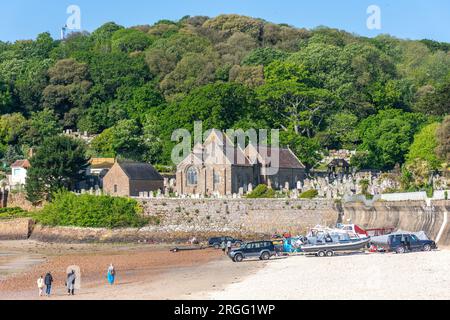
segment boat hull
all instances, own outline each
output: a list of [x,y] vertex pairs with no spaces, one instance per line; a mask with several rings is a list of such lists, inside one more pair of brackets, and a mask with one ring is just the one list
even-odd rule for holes
[[303,252],[308,253],[316,253],[322,251],[331,251],[335,252],[342,251],[357,251],[367,247],[370,241],[370,238],[369,238],[358,241],[345,243],[333,243],[320,245],[302,246],[301,248]]

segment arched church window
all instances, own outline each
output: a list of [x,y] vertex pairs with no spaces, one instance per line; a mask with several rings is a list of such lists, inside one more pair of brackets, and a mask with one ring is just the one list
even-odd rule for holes
[[192,167],[190,167],[187,171],[187,181],[189,185],[197,185],[198,181],[198,172],[196,168]]

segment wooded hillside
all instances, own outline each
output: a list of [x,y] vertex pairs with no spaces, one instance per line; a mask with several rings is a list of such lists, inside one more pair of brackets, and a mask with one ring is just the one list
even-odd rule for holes
[[318,151],[343,148],[360,150],[353,163],[359,168],[390,169],[407,161],[414,138],[425,127],[421,140],[430,143],[435,167],[448,158],[449,121],[441,124],[450,111],[450,44],[427,40],[419,41],[402,40],[386,35],[370,38],[361,37],[342,31],[324,27],[308,30],[237,15],[223,15],[215,18],[199,17],[186,17],[178,21],[161,21],[156,24],[126,28],[110,22],[91,33],[73,33],[64,41],[56,41],[47,33],[40,34],[35,41],[0,42],[0,155],[6,164],[25,156],[28,148],[39,146],[45,138],[61,133],[63,129],[74,129],[100,135],[93,141],[89,151],[92,156],[127,158],[159,164],[170,164],[170,155],[174,143],[169,140],[174,129],[181,128],[192,129],[195,120],[203,120],[204,129],[253,128],[282,129],[282,143],[290,146],[307,165],[314,166],[320,157]]

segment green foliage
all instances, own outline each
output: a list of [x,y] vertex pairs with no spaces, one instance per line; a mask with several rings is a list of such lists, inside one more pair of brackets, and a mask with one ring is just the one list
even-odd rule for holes
[[431,182],[432,172],[433,171],[430,165],[427,161],[418,159],[410,163],[403,166],[402,171],[402,175],[401,179],[402,185],[402,189],[409,191],[427,191],[430,187],[432,188]]
[[418,160],[424,160],[428,162],[432,170],[436,170],[441,168],[442,160],[438,157],[436,153],[438,145],[437,138],[437,131],[440,123],[433,123],[423,128],[419,133],[415,135],[413,144],[411,146],[409,152],[406,157],[408,165]]
[[[391,169],[396,163],[404,164],[411,143],[423,125],[437,122],[450,113],[450,67],[449,44],[428,40],[417,41],[401,40],[384,34],[373,38],[360,37],[344,31],[324,27],[308,30],[238,15],[221,15],[215,18],[187,16],[178,21],[162,20],[154,24],[125,28],[113,22],[106,23],[90,34],[86,32],[73,33],[63,41],[56,41],[47,33],[40,34],[36,39],[0,44],[0,155],[15,158],[11,151],[40,146],[45,139],[61,133],[62,129],[78,129],[101,135],[90,150],[91,154],[114,155],[171,165],[172,131],[179,128],[192,130],[193,120],[204,120],[204,129],[255,128],[281,129],[283,140],[308,167],[314,167],[326,149],[359,149],[353,161],[358,168]],[[437,147],[439,156],[448,164],[448,125],[438,129]]]
[[45,109],[42,111],[36,112],[32,114],[30,118],[25,124],[25,132],[22,136],[21,142],[30,146],[40,146],[47,137],[53,137],[61,133],[62,129],[58,121],[58,119],[53,110],[49,109]]
[[54,136],[44,140],[43,144],[38,148],[35,154],[30,161],[31,167],[28,171],[27,175],[26,186],[27,199],[33,203],[37,203],[43,200],[48,199],[53,192],[62,189],[72,190],[75,184],[83,179],[84,175],[83,171],[88,167],[88,160],[84,143],[80,141],[64,136]]
[[368,189],[370,184],[369,180],[365,179],[364,179],[360,181],[360,186],[362,190],[362,194],[367,196],[368,195],[369,195]]
[[32,217],[32,214],[20,208],[0,208],[0,220],[5,219],[10,219],[23,218]]
[[439,127],[437,131],[437,152],[438,156],[446,162],[446,166],[450,166],[450,116],[447,116]]
[[377,115],[371,116],[361,122],[357,129],[357,133],[362,142],[358,149],[361,151],[368,151],[367,156],[363,168],[370,169],[392,169],[397,164],[404,163],[406,155],[414,138],[414,135],[426,121],[425,117],[421,115],[406,113],[399,110],[387,110],[385,111],[380,111]]
[[132,227],[136,228],[141,227],[147,224],[148,220],[142,217],[142,209],[139,205],[136,200],[124,198],[106,196],[78,195],[69,192],[61,191],[54,194],[50,203],[46,204],[44,208],[36,215],[37,221],[44,225],[55,226],[88,227],[97,228],[121,228]]
[[266,185],[260,184],[262,185],[258,185],[252,192],[247,195],[247,198],[255,199],[262,198],[275,198],[276,196],[275,191]]
[[122,52],[128,53],[138,51],[142,51],[151,45],[152,42],[150,37],[143,32],[139,30],[135,29],[120,29],[113,34],[112,39],[112,51],[116,50]]
[[279,60],[284,60],[289,56],[286,52],[268,47],[264,48],[259,48],[254,50],[245,57],[242,64],[247,65],[259,65],[268,66],[273,62]]
[[322,158],[321,152],[322,148],[318,140],[309,138],[296,134],[292,130],[290,131],[281,132],[280,139],[281,144],[289,147],[299,159],[307,168],[311,168],[315,167]]
[[100,157],[118,157],[133,160],[139,160],[143,150],[142,139],[140,129],[136,122],[133,120],[121,120],[114,126],[108,129],[107,129],[93,140],[91,146],[95,156]]
[[306,191],[301,194],[300,194],[299,198],[302,199],[313,199],[318,197],[318,191],[314,189],[315,190],[310,190]]

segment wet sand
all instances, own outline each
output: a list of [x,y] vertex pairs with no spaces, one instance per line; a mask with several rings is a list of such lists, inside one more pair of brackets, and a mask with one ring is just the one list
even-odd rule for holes
[[[251,263],[235,264],[220,251],[211,249],[173,253],[168,250],[174,246],[136,245],[86,245],[48,244],[30,241],[0,242],[0,300],[29,299],[55,300],[62,299],[105,299],[122,300],[145,299],[185,299],[200,298],[212,292],[224,290],[228,285],[245,280],[246,276],[253,274],[264,267],[265,263]],[[81,288],[74,297],[67,297],[64,286],[66,268],[75,264],[81,268]],[[52,298],[39,298],[37,294],[36,281],[39,275],[43,275],[50,270],[55,280]],[[117,272],[117,280],[114,286],[107,285],[106,270],[111,262],[115,265]]]

